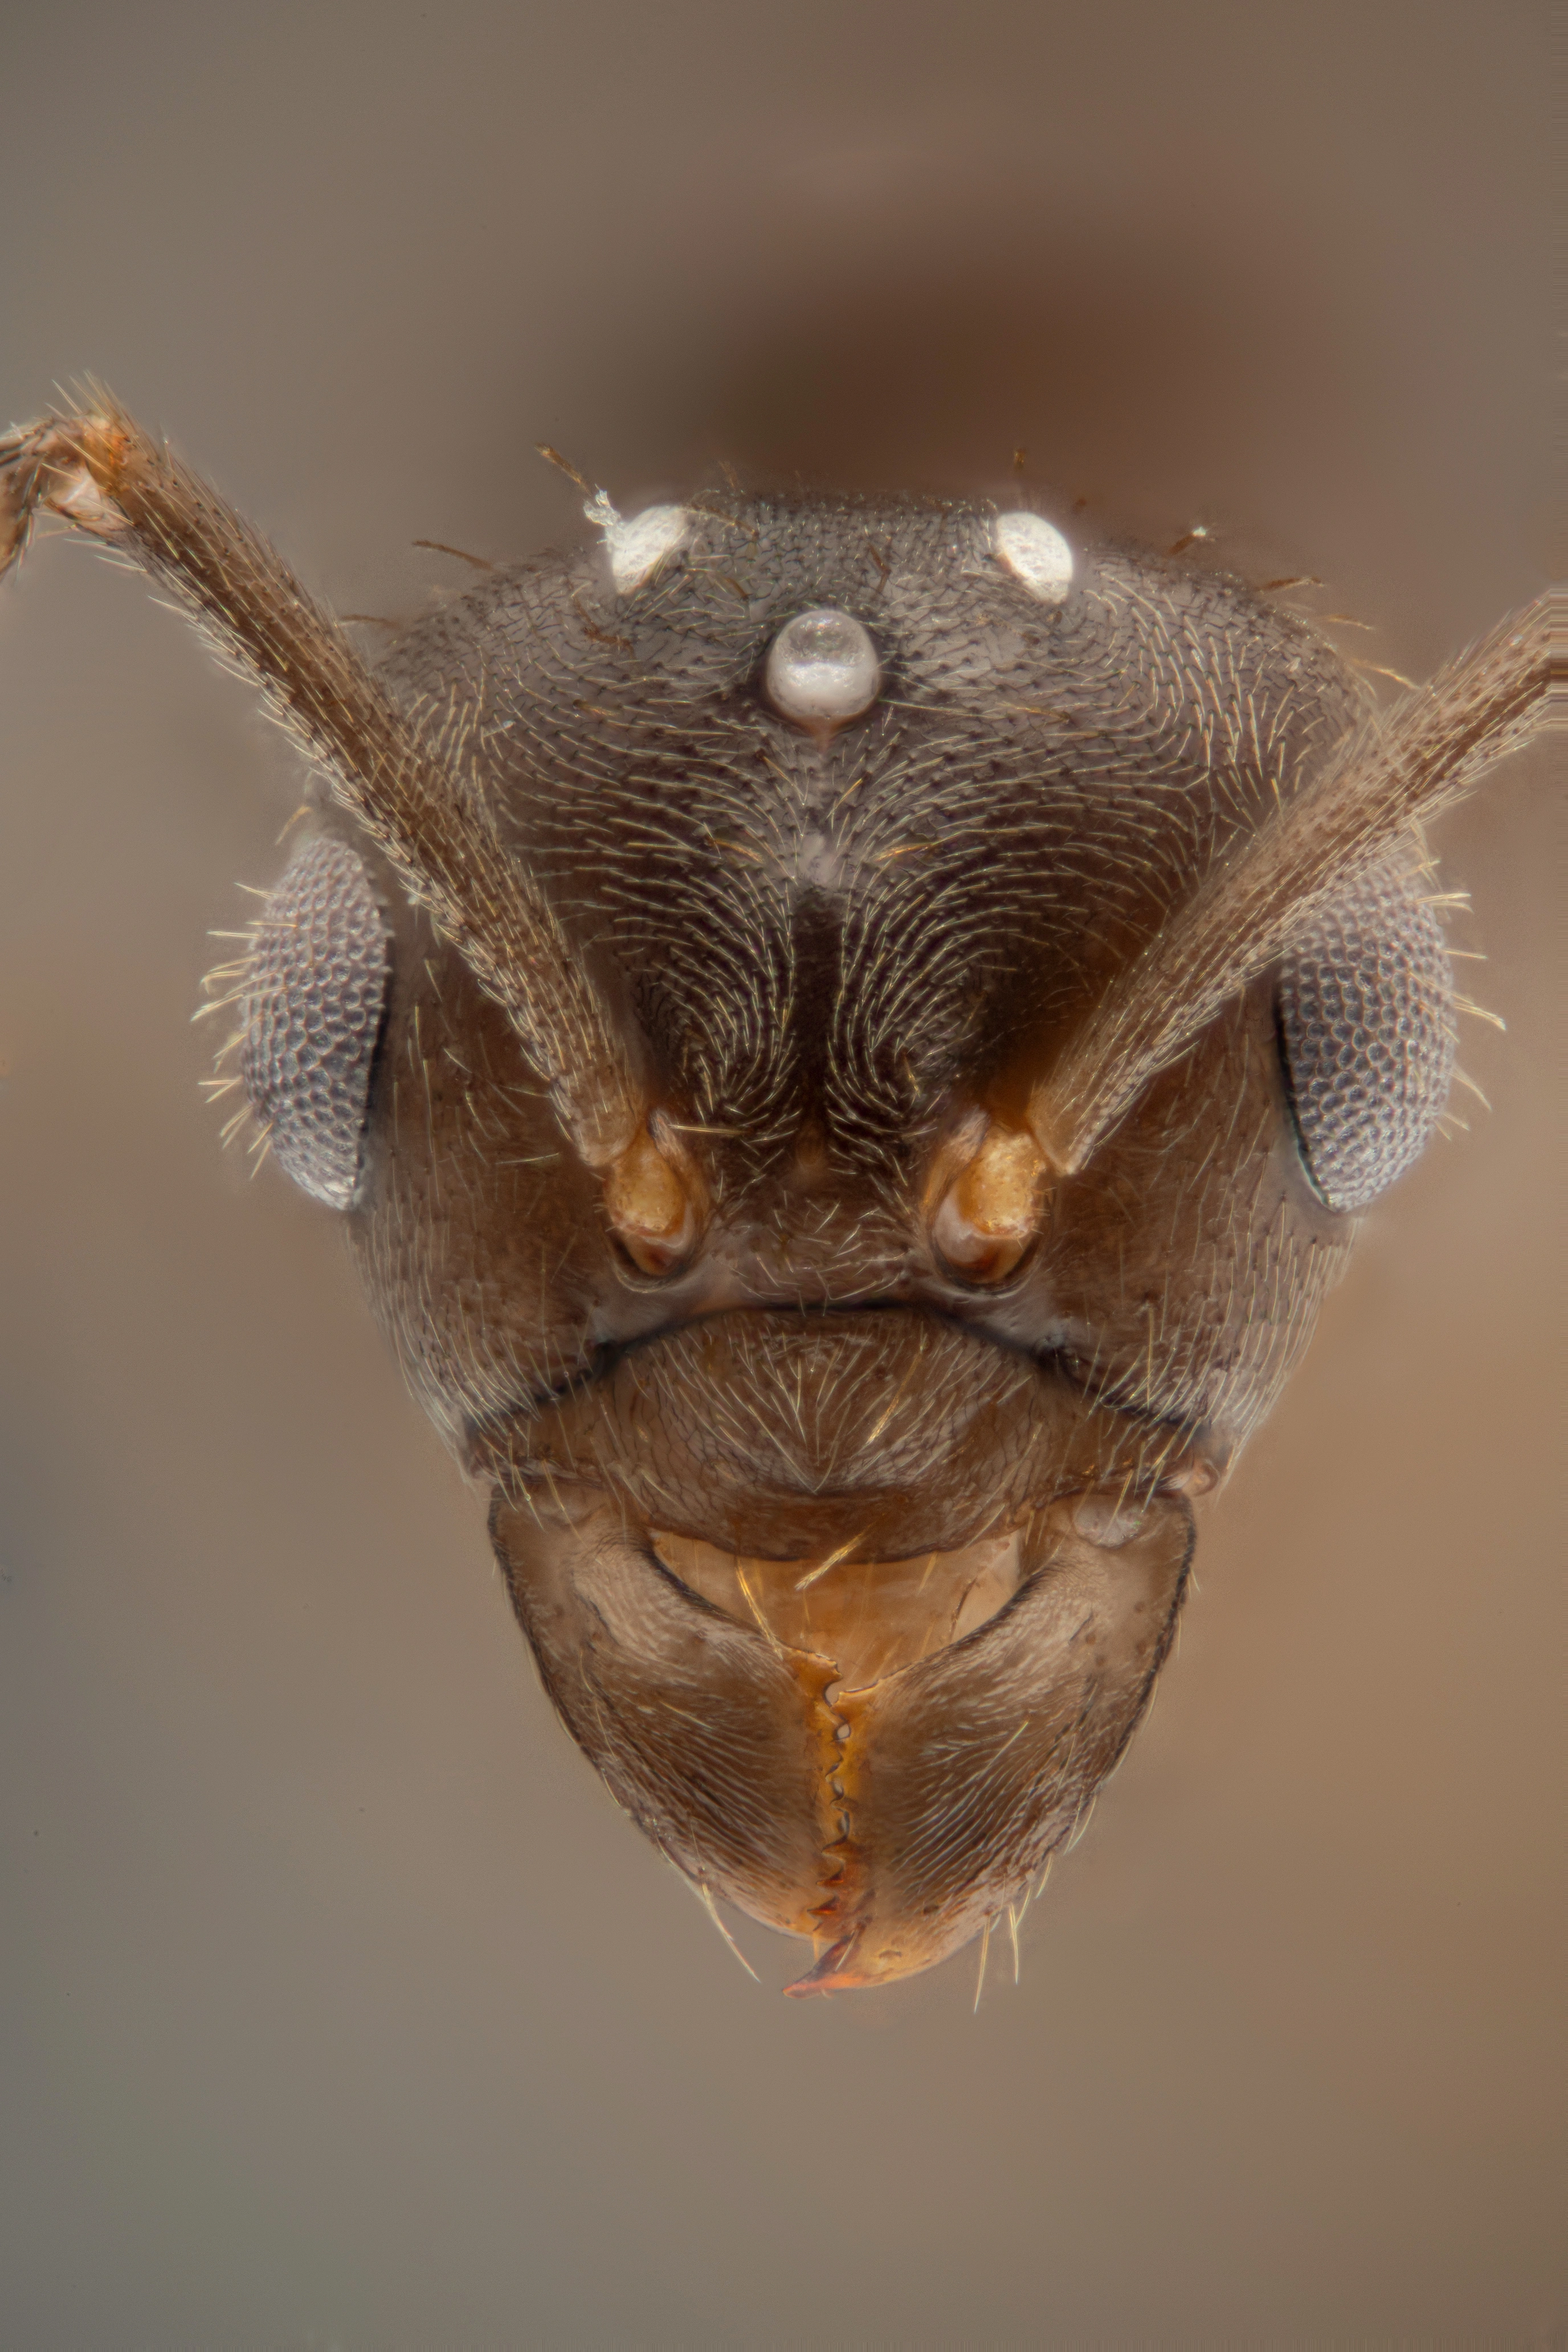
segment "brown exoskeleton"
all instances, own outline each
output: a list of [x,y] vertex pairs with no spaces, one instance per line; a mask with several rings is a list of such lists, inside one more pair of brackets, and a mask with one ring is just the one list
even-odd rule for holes
[[598,497],[593,547],[493,573],[370,666],[240,520],[108,401],[0,440],[0,569],[22,549],[36,512],[58,514],[164,582],[257,680],[319,777],[310,825],[230,981],[237,1078],[286,1171],[342,1213],[371,1296],[428,1409],[491,1496],[495,1549],[552,1699],[620,1801],[696,1885],[815,1944],[800,1992],[871,1985],[929,1966],[1018,1906],[1128,1743],[1172,1638],[1193,1546],[1193,1509],[1279,1393],[1366,1205],[1414,1158],[1442,1109],[1453,1066],[1452,990],[1418,827],[1545,723],[1564,671],[1560,609],[1543,599],[1380,720],[1313,632],[1237,581],[1119,547],[1073,547],[1040,513],[985,504],[715,498],[623,520]]

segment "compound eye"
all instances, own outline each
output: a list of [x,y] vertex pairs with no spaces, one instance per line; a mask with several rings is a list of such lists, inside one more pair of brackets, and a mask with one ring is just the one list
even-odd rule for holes
[[306,844],[296,855],[268,899],[258,926],[245,988],[238,1066],[247,1100],[281,1167],[306,1192],[335,1208],[349,1207],[358,1184],[373,1062],[384,1013],[390,957],[385,922],[360,856],[343,842],[323,835]]
[[807,727],[833,726],[861,715],[875,700],[881,684],[880,664],[868,632],[853,616],[835,608],[822,606],[797,615],[780,631],[769,652],[765,675],[768,695],[782,712]]
[[1455,1045],[1450,968],[1441,927],[1396,872],[1375,871],[1326,910],[1282,964],[1277,1002],[1281,1052],[1301,1157],[1313,1189],[1329,1208],[1346,1213],[1364,1208],[1417,1158],[1444,1108],[1452,1077]]
[[1022,510],[997,517],[993,526],[993,544],[995,554],[1028,593],[1043,604],[1054,605],[1064,602],[1070,589],[1074,572],[1074,559],[1071,548],[1062,533],[1042,517],[1031,511]]

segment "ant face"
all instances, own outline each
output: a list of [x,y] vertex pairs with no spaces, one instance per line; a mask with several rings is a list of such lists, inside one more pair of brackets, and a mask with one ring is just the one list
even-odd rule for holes
[[404,638],[374,674],[242,525],[118,414],[40,425],[0,446],[0,521],[17,546],[39,505],[125,548],[253,667],[321,774],[308,831],[221,995],[236,1011],[232,1074],[286,1172],[343,1214],[371,1297],[430,1411],[492,1496],[491,1534],[554,1704],[622,1803],[693,1881],[815,1946],[802,1991],[873,1984],[929,1965],[1021,1904],[1131,1738],[1173,1633],[1193,1545],[1192,1509],[1272,1404],[1343,1261],[1356,1214],[1415,1157],[1444,1106],[1454,1056],[1449,970],[1413,827],[1534,728],[1554,673],[1545,610],[1527,615],[1379,727],[1329,648],[1243,583],[1132,550],[1074,544],[1042,513],[974,504],[712,499],[624,520],[596,497],[594,548],[501,572]]

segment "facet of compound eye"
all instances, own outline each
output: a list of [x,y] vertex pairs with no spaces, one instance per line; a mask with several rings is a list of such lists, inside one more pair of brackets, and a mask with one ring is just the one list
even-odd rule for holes
[[797,615],[781,630],[769,653],[766,668],[767,691],[780,711],[807,726],[837,724],[861,715],[876,698],[881,683],[880,663],[868,630],[849,614],[832,607],[818,607]]
[[1070,589],[1074,569],[1073,552],[1064,535],[1042,517],[1026,509],[997,517],[993,526],[993,542],[995,553],[1030,593],[1044,604],[1058,604],[1065,600]]
[[662,562],[683,545],[690,530],[691,516],[688,509],[679,505],[654,506],[630,520],[616,519],[605,529],[605,543],[616,593],[626,595],[641,586]]
[[372,1066],[384,1009],[389,957],[385,922],[363,863],[351,845],[321,835],[302,846],[270,896],[258,922],[243,998],[239,1070],[247,1099],[279,1165],[304,1191],[335,1209],[350,1207],[357,1187]]

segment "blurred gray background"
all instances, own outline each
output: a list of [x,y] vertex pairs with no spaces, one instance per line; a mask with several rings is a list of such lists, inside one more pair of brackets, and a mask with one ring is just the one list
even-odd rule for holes
[[[53,541],[0,594],[0,2338],[10,2347],[1036,2343],[1385,2336],[1563,2341],[1562,1523],[1554,1340],[1562,827],[1546,757],[1520,761],[1441,832],[1474,991],[1510,1027],[1466,1024],[1461,1057],[1493,1103],[1380,1207],[1304,1372],[1205,1521],[1198,1593],[1150,1725],[1026,1929],[1021,1986],[997,1963],[975,2016],[973,1956],[889,1993],[795,2006],[776,1997],[788,1954],[744,1927],[761,1990],[605,1796],[550,1716],[490,1567],[480,1512],[412,1405],[353,1290],[331,1217],[221,1155],[191,1012],[212,943],[275,872],[294,779],[247,697],[131,578]],[[1316,573],[1363,657],[1418,677],[1548,576],[1548,11],[1527,5],[1006,3],[25,7],[10,0],[0,162],[0,415],[26,418],[73,373],[94,371],[257,519],[340,609],[412,615],[468,577],[418,537],[510,558],[583,530],[573,491],[531,454],[549,440],[626,502],[739,466],[754,477],[989,489],[1025,463],[1101,524],[1167,541],[1201,520],[1252,576]]]

